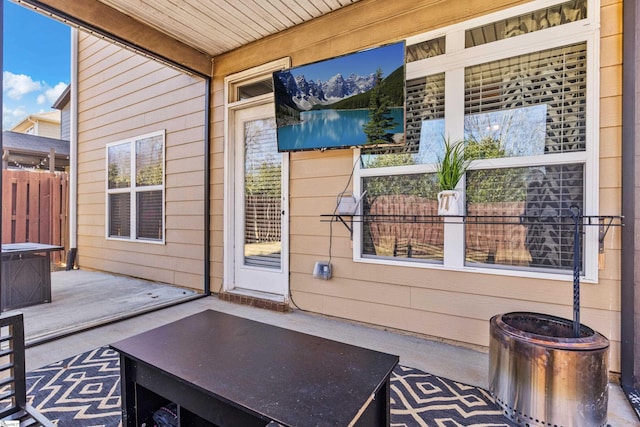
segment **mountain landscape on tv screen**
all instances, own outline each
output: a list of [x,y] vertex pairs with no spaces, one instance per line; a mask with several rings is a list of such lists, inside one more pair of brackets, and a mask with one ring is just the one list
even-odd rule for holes
[[273,73],[275,111],[278,134],[278,150],[283,151],[336,148],[400,142],[404,141],[404,44],[385,46]]
[[329,105],[348,97],[367,92],[372,89],[375,83],[375,73],[372,73],[367,76],[361,76],[352,74],[345,79],[340,73],[337,74],[326,81],[307,81],[304,75],[300,75],[296,77],[289,71],[280,73],[279,78],[291,100],[299,110],[308,110],[317,105]]
[[[369,100],[368,94],[373,88],[375,84],[375,72],[365,76],[350,74],[346,79],[339,73],[327,80],[307,81],[304,75],[294,76],[291,71],[286,71],[277,72],[277,78],[274,79],[274,89],[276,96],[276,104],[288,107],[299,112],[314,109],[344,109],[367,108]],[[394,106],[402,106],[404,99],[404,67],[401,67],[382,80],[383,92],[390,97]],[[340,102],[357,95],[363,95],[354,99],[352,103]]]

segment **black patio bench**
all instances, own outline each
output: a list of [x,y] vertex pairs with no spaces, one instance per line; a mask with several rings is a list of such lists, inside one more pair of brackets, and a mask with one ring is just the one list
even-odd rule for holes
[[23,314],[18,312],[11,314],[4,314],[0,316],[0,424],[9,426],[16,423],[10,423],[6,421],[19,421],[19,427],[35,426],[50,427],[56,426],[26,402],[26,389],[25,354],[24,325]]

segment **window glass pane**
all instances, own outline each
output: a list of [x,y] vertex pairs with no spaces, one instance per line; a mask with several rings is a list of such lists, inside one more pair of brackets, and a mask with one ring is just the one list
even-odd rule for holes
[[423,59],[434,57],[445,53],[446,43],[445,45],[446,38],[443,36],[438,38],[429,40],[412,45],[408,45],[406,48],[406,61],[407,63]]
[[276,127],[274,118],[245,122],[245,167],[245,229],[244,264],[257,267],[281,268],[281,181],[282,155],[277,152]]
[[[503,157],[526,156],[563,152],[582,151],[586,150],[586,43],[563,47],[473,66],[465,69],[465,138],[473,143],[476,157]],[[488,151],[476,145],[485,143],[495,146]]]
[[145,191],[137,193],[137,238],[144,239],[162,240],[163,209],[162,202],[162,191]]
[[238,93],[236,101],[243,100],[262,95],[273,92],[273,82],[271,77],[267,79],[263,80],[249,84],[246,84],[238,87],[237,91]]
[[434,150],[437,146],[441,153],[444,130],[445,73],[441,73],[407,81],[406,86],[406,146],[366,149],[362,149],[363,168],[417,164],[434,163],[438,152]]
[[[584,209],[584,166],[580,164],[546,166],[468,171],[466,193],[467,200],[466,263],[474,263],[570,271],[573,267],[573,222],[570,218],[572,206]],[[486,218],[472,218],[479,215]]]
[[407,83],[407,142],[416,154],[416,163],[431,163],[436,161],[429,157],[431,143],[435,140],[440,143],[444,134],[445,92],[445,73],[420,78]]
[[136,186],[162,185],[163,181],[163,135],[155,135],[155,136],[138,140],[136,142]]
[[109,189],[130,187],[131,181],[131,145],[128,143],[108,146],[108,187]]
[[363,204],[363,256],[372,256],[437,261],[443,261],[444,231],[442,217],[437,216],[437,202],[436,197],[438,186],[435,174],[414,174],[410,175],[372,177],[363,177],[363,189],[366,193]]
[[130,207],[130,193],[123,193],[109,194],[109,237],[130,237]]
[[571,0],[564,3],[537,10],[526,14],[509,18],[465,31],[465,48],[481,45],[487,43],[537,31],[543,29],[578,21],[587,17],[587,0]]

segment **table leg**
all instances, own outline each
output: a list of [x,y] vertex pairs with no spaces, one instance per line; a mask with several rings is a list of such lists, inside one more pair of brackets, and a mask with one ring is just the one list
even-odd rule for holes
[[131,360],[122,355],[120,357],[121,382],[120,386],[121,390],[122,408],[121,406],[122,418],[122,425],[128,427],[136,427],[135,389],[135,382],[131,379],[135,378],[133,372],[134,368]]
[[352,425],[365,427],[366,426],[390,426],[390,377],[389,375],[375,394],[370,404],[354,424],[352,421]]
[[44,290],[43,298],[44,302],[52,302],[51,281],[51,257],[50,252],[46,251],[44,256],[45,256],[46,271],[42,279],[46,282],[43,284]]

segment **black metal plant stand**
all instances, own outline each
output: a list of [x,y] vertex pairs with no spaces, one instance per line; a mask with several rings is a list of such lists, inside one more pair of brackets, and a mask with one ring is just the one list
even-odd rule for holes
[[609,340],[603,335],[580,323],[580,308],[581,238],[585,226],[599,226],[599,253],[604,253],[604,240],[610,226],[622,226],[623,216],[584,216],[580,207],[573,205],[560,215],[535,216],[531,215],[508,216],[504,215],[472,215],[443,217],[434,215],[365,215],[322,215],[332,222],[342,222],[353,239],[353,222],[384,222],[446,224],[484,224],[561,227],[562,234],[573,232],[573,320],[538,313],[517,312],[494,315],[490,320],[489,371],[489,391],[508,418],[520,426],[540,425],[562,425],[600,427],[606,425],[608,396],[607,390],[608,378]]
[[574,221],[574,233],[573,256],[573,333],[577,339],[580,335],[580,267],[581,263],[580,252],[580,225],[582,214],[581,210],[576,206],[572,206],[569,210]]
[[[573,333],[576,338],[580,337],[580,268],[581,264],[580,249],[580,244],[581,226],[596,226],[600,226],[599,239],[600,252],[604,252],[604,238],[610,226],[623,226],[623,216],[586,216],[582,215],[582,210],[577,206],[574,205],[569,208],[570,215],[574,223],[573,261]],[[613,222],[619,220],[618,224]]]
[[[581,268],[580,245],[580,238],[583,226],[599,226],[599,252],[604,253],[604,239],[611,226],[623,226],[623,216],[586,216],[582,214],[582,210],[574,204],[568,209],[574,226],[573,259],[573,332],[575,337],[580,337],[580,272]],[[437,224],[442,222],[443,216],[437,215],[352,215],[326,214],[321,216],[332,222],[341,222],[348,230],[352,239],[353,229],[352,222],[375,221],[411,223],[430,223]],[[518,216],[483,216],[472,215],[468,216],[446,216],[459,220],[458,224],[500,224],[507,225],[511,222],[505,222],[504,218],[513,218],[515,223],[526,226],[531,223],[537,223],[539,219],[524,215]],[[558,219],[567,218],[559,215]],[[348,224],[344,217],[348,218]],[[616,220],[620,221],[614,224]]]

